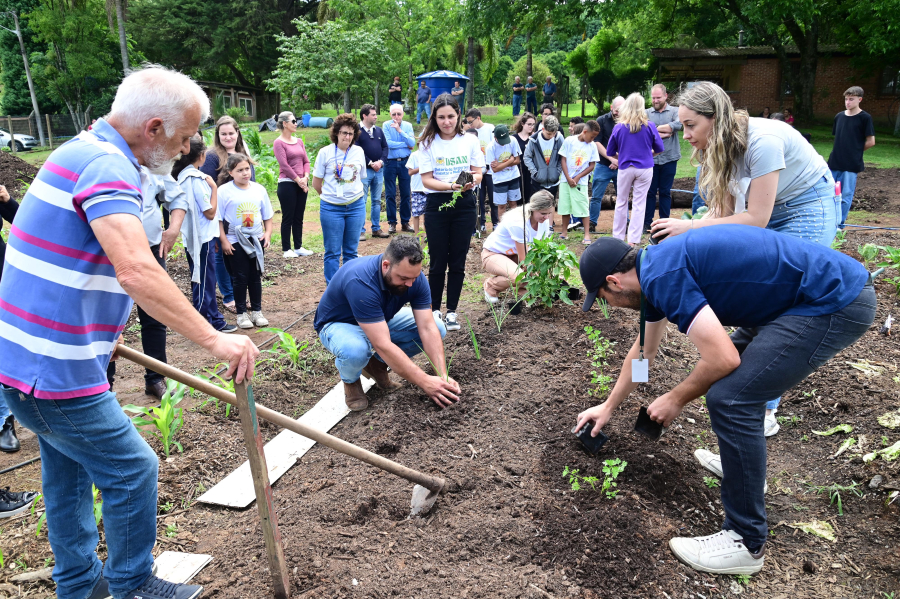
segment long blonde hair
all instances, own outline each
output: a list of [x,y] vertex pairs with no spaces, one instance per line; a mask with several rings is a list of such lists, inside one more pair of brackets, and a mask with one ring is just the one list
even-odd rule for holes
[[530,218],[533,212],[554,209],[554,198],[553,194],[546,190],[539,190],[532,195],[528,203],[507,211],[502,216],[501,221],[520,222]]
[[644,97],[638,93],[632,93],[625,99],[624,103],[620,109],[618,123],[624,124],[628,126],[631,133],[636,133],[640,131],[642,127],[647,125],[649,121],[646,111],[646,103]]
[[730,182],[735,179],[738,163],[742,160],[747,149],[749,116],[746,110],[735,110],[727,93],[719,86],[711,82],[699,82],[679,96],[677,103],[701,115],[713,120],[706,150],[693,149],[691,160],[693,166],[701,166],[699,182],[700,193],[706,198],[710,217],[721,217],[733,214],[735,200],[729,189]]

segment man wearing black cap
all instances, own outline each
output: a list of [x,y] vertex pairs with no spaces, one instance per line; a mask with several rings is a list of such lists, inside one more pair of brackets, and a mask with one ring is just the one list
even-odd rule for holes
[[[706,537],[670,539],[670,548],[679,559],[697,570],[721,574],[753,574],[763,567],[767,529],[764,497],[766,450],[763,426],[766,400],[786,392],[864,334],[874,321],[876,296],[865,267],[845,255],[825,247],[768,230],[740,225],[706,226],[642,250],[608,237],[598,239],[581,255],[580,272],[588,292],[583,308],[587,312],[598,296],[612,305],[641,311],[641,332],[625,359],[617,382],[607,401],[578,415],[578,429],[592,422],[594,437],[639,382],[644,382],[669,321],[693,341],[702,357],[684,381],[651,403],[647,411],[653,420],[667,427],[689,402],[705,394],[711,422],[718,439],[723,473],[721,496],[726,515],[721,532]],[[722,325],[739,327],[729,339]]]

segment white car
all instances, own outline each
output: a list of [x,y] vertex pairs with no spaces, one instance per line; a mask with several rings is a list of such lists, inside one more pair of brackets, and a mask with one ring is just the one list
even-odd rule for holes
[[[16,151],[19,152],[32,149],[39,146],[39,141],[32,136],[21,134],[15,134],[14,136],[16,143]],[[0,147],[6,147],[12,150],[12,144],[8,130],[0,128]]]

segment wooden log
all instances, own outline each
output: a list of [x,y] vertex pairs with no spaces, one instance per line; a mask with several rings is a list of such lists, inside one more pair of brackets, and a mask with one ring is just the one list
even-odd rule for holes
[[16,152],[16,147],[17,145],[14,136],[12,125],[12,120],[10,116],[7,116],[7,121],[8,129],[10,137],[10,150],[14,155]]
[[257,412],[251,385],[245,383],[235,384],[235,390],[244,439],[248,454],[266,548],[270,572],[272,577],[274,595],[275,599],[290,599],[290,581],[277,520],[272,490],[269,482],[267,465],[263,448],[263,439],[258,424]]
[[49,147],[52,151],[53,148],[52,135],[50,114],[45,114],[46,119],[47,131],[47,136]]

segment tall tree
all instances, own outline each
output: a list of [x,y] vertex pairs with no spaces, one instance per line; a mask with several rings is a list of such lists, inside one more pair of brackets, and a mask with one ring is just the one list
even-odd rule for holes
[[120,50],[122,58],[123,71],[126,75],[130,70],[125,24],[126,18],[126,6],[127,0],[106,0],[106,10],[110,29],[117,27],[119,39]]
[[[30,91],[27,81],[21,49],[15,34],[7,30],[0,29],[0,82],[2,82],[2,107],[0,107],[0,114],[11,115],[26,115],[33,109]],[[19,26],[29,61],[33,52],[41,52],[46,49],[46,45],[37,40],[31,27],[27,15],[39,4],[39,0],[0,0],[0,11],[16,11],[19,16]],[[38,105],[46,112],[54,113],[64,106],[50,95],[42,86],[36,85],[34,89]],[[8,24],[13,25],[10,18]]]

